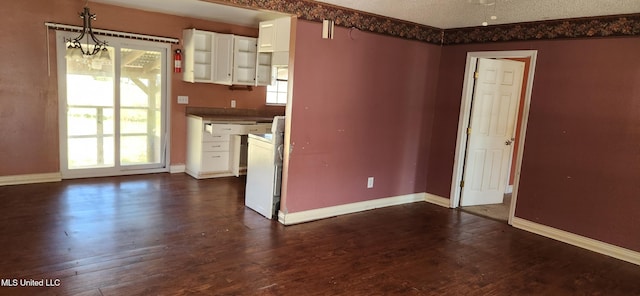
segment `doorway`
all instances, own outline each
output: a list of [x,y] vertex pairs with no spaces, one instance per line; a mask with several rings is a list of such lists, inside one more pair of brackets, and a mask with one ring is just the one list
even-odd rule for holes
[[60,148],[60,166],[63,179],[137,174],[168,171],[168,132],[168,73],[167,69],[170,46],[166,44],[113,37],[104,37],[108,43],[109,59],[93,57],[75,56],[67,56],[65,38],[73,37],[73,32],[57,32],[59,96]]
[[[489,52],[468,52],[467,57],[459,121],[451,189],[450,208],[460,208],[463,191],[463,186],[472,182],[473,174],[465,174],[466,165],[465,160],[467,159],[469,139],[468,130],[472,114],[472,102],[475,89],[475,81],[474,76],[480,59],[502,59],[523,58],[529,60],[529,69],[526,74],[526,81],[523,81],[524,97],[524,101],[520,104],[522,112],[519,124],[519,135],[512,140],[518,141],[518,146],[515,148],[513,162],[516,165],[513,173],[513,187],[508,208],[508,221],[510,225],[515,212],[515,207],[517,200],[517,191],[519,180],[522,156],[531,95],[531,91],[533,83],[537,51],[493,51]],[[499,189],[502,195],[506,191],[508,186],[505,186],[503,181]]]

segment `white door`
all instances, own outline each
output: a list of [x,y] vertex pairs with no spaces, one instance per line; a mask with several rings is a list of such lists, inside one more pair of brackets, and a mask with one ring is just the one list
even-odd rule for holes
[[58,42],[60,94],[60,147],[61,172],[64,179],[134,174],[167,171],[167,111],[166,105],[167,89],[167,54],[170,47],[166,45],[111,37],[105,37],[109,43],[110,60],[65,57],[65,43],[63,38],[73,33],[59,32]]
[[461,196],[461,206],[502,203],[506,185],[515,131],[515,124],[521,91],[524,63],[515,61],[486,59],[480,58],[478,61],[470,121],[468,141],[463,178],[464,183]]

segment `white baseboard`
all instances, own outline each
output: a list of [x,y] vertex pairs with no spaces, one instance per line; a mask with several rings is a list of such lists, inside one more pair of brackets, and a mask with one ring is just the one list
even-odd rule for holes
[[184,164],[179,164],[177,165],[170,165],[170,172],[171,174],[178,173],[182,173],[186,172],[186,165]]
[[415,193],[406,195],[383,198],[372,200],[322,208],[299,212],[291,213],[285,213],[281,211],[278,214],[278,218],[279,222],[285,225],[291,225],[342,215],[360,212],[373,209],[391,206],[423,201],[425,200],[424,193]]
[[5,176],[0,176],[0,186],[10,185],[29,184],[37,183],[58,182],[62,181],[62,177],[60,171],[55,173],[30,174],[19,175]]
[[640,265],[640,252],[634,251],[582,236],[547,226],[516,217],[514,217],[512,221],[512,226],[527,231],[576,246],[622,260],[638,265]]
[[451,208],[451,200],[443,197],[428,193],[425,193],[425,201],[433,204],[448,208]]

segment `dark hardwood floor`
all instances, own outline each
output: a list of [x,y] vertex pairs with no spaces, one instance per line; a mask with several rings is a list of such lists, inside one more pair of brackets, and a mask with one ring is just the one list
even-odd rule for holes
[[[228,178],[197,181],[185,175],[156,174],[140,176],[75,180],[52,183],[0,187],[0,279],[4,279],[0,295],[640,295],[640,266],[635,265],[512,228],[505,223],[426,203],[417,203],[380,209],[287,227],[266,219],[243,206],[244,178]],[[58,287],[6,287],[12,279],[41,281]]]

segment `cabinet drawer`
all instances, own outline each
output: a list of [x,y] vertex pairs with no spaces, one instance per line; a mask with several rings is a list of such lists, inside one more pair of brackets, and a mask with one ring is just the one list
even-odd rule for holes
[[[211,134],[221,134],[225,135],[236,134],[242,134],[243,130],[242,125],[228,124],[211,124]],[[208,127],[207,130],[209,130]]]
[[223,134],[212,134],[208,132],[203,132],[202,142],[228,142],[229,140],[229,135]]
[[202,172],[210,172],[229,171],[229,152],[203,152],[202,165]]
[[245,134],[254,133],[252,134],[257,134],[270,133],[271,128],[271,124],[257,124],[255,125],[246,125],[244,129],[245,129]]
[[216,151],[229,151],[230,142],[203,142],[202,145],[203,152]]

